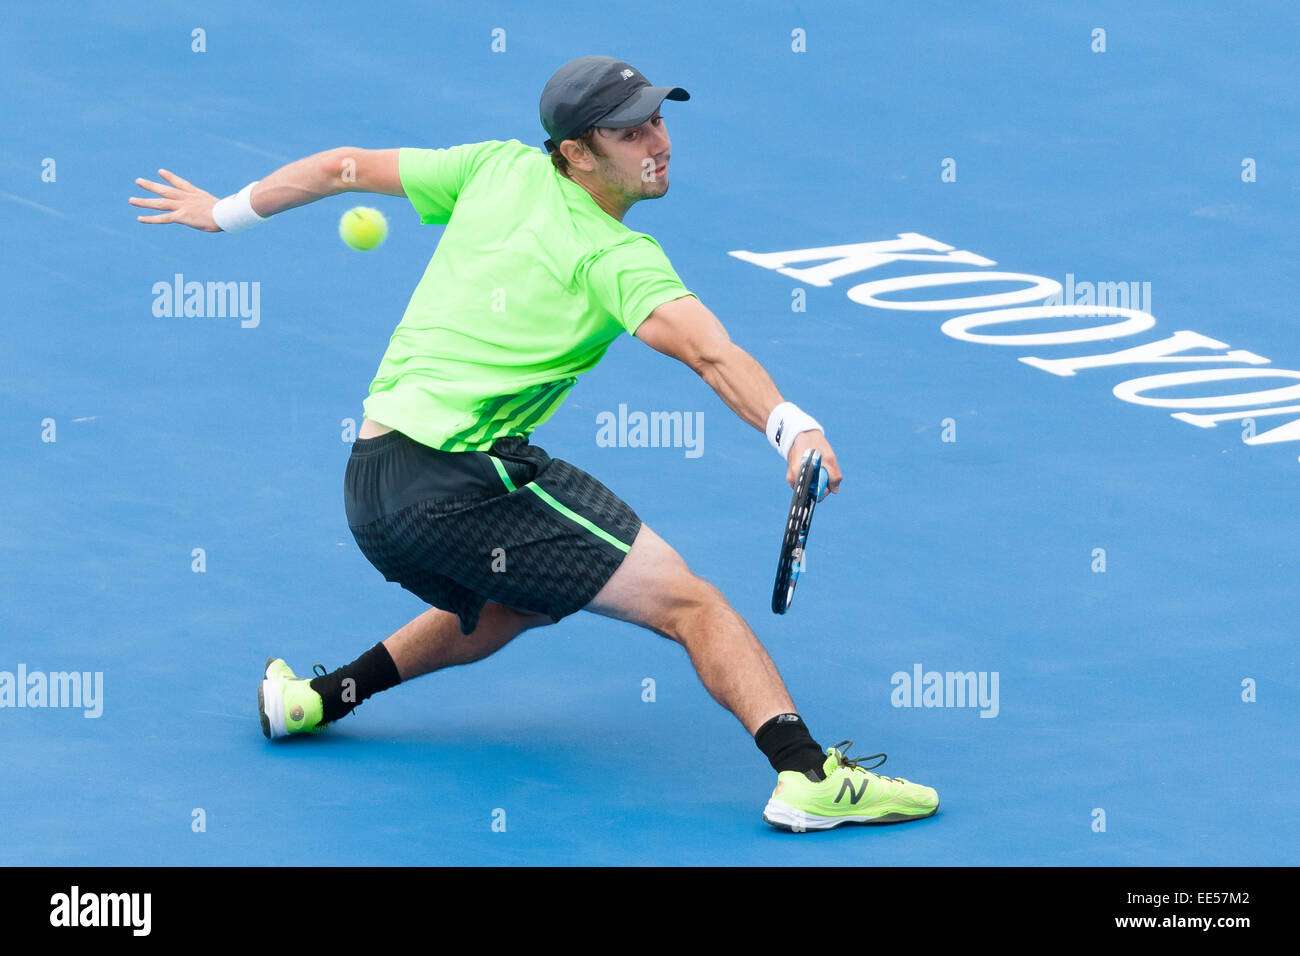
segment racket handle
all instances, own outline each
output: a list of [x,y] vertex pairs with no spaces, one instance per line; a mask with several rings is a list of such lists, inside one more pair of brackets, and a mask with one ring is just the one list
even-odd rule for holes
[[825,498],[828,492],[828,474],[821,466],[821,452],[817,449],[807,449],[801,459],[801,467],[808,461],[810,457],[815,456],[814,463],[817,470],[816,486],[814,500],[819,503]]

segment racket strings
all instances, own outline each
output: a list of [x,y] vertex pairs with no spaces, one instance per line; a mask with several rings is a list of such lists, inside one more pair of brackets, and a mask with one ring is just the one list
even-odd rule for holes
[[824,478],[820,465],[820,453],[814,450],[805,454],[789,511],[773,594],[772,611],[783,615],[791,604],[797,581],[805,569],[804,560],[812,516]]

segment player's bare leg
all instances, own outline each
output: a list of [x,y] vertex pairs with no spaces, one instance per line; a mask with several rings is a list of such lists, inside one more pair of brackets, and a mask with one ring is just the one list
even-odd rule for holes
[[625,560],[585,610],[644,626],[683,645],[702,683],[718,703],[732,712],[752,735],[770,718],[796,710],[775,665],[753,632],[717,588],[692,573],[678,553],[646,525],[642,526]]
[[684,645],[702,682],[714,697],[743,723],[778,773],[778,781],[763,811],[763,819],[776,827],[796,831],[827,829],[847,823],[892,823],[929,817],[938,810],[938,795],[932,788],[870,772],[844,753],[848,741],[822,753],[797,714],[776,668],[752,631],[716,588],[694,575],[678,554],[644,524],[625,560],[586,610],[639,624]]
[[383,642],[403,681],[444,668],[478,661],[496,652],[525,630],[555,623],[548,615],[520,611],[494,602],[488,602],[481,612],[477,627],[470,635],[462,634],[456,614],[432,607],[402,627]]

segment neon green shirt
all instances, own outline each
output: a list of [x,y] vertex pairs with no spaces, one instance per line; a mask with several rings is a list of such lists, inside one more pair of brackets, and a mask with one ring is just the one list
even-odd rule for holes
[[398,175],[423,224],[446,224],[445,232],[394,333],[364,403],[366,416],[429,446],[449,451],[484,450],[500,437],[527,435],[556,411],[580,374],[595,366],[613,340],[625,331],[633,333],[657,306],[689,294],[654,238],[631,230],[604,212],[583,188],[556,172],[545,152],[513,140],[467,144],[444,149],[400,149]]

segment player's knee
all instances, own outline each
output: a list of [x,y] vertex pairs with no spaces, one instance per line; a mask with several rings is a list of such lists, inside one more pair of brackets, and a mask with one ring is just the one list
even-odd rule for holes
[[719,617],[735,613],[721,591],[713,585],[692,574],[689,580],[677,593],[677,598],[666,615],[662,632],[679,643],[686,644],[700,635],[708,633],[711,625],[716,626]]

